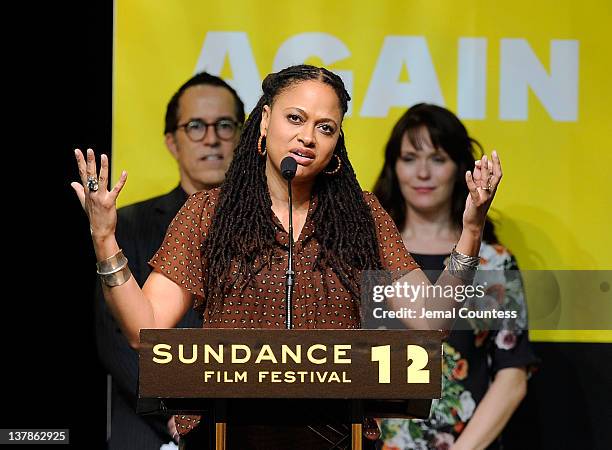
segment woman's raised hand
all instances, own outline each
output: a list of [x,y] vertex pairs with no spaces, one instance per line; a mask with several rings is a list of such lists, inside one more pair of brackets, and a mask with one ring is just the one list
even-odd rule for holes
[[485,154],[481,159],[476,161],[473,172],[467,171],[465,175],[466,181],[469,191],[466,202],[463,218],[463,227],[474,232],[482,232],[488,211],[495,195],[498,186],[502,177],[501,163],[497,152],[493,150],[491,160]]
[[75,152],[81,183],[75,182],[71,183],[89,220],[92,237],[95,241],[103,241],[107,238],[114,235],[117,221],[116,200],[127,180],[127,172],[123,171],[119,180],[112,190],[108,191],[109,174],[108,159],[105,154],[101,154],[101,168],[98,176],[96,165],[95,155],[92,149],[87,149],[86,158],[80,150],[76,148]]

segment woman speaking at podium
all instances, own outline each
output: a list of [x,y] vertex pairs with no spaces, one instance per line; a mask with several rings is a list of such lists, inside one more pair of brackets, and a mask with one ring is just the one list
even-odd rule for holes
[[[116,200],[128,177],[124,171],[114,188],[108,190],[108,158],[103,154],[98,174],[94,152],[75,150],[81,183],[71,183],[89,219],[98,268],[106,300],[132,347],[138,348],[141,328],[172,328],[191,306],[202,312],[204,327],[231,328],[285,328],[285,271],[288,263],[289,229],[288,189],[280,167],[283,159],[290,156],[298,163],[292,183],[293,199],[293,249],[295,280],[291,313],[292,328],[360,328],[360,275],[363,270],[383,270],[405,274],[406,282],[431,284],[405,248],[395,225],[373,195],[361,190],[348,157],[342,125],[350,98],[341,79],[327,69],[298,64],[267,76],[262,84],[263,95],[247,120],[233,161],[220,188],[192,194],[170,225],[163,244],[150,261],[153,271],[141,289],[131,276],[125,259],[115,239]],[[486,215],[502,175],[499,158],[494,154],[491,161],[485,155],[465,177],[469,190],[463,216],[463,230],[439,283],[461,283],[456,271],[475,271]],[[248,433],[240,433],[245,441],[237,445],[238,433],[228,432],[228,444],[241,448],[323,449],[319,436],[305,428],[291,431],[268,427],[252,427]],[[177,416],[177,429],[182,436],[199,424],[199,417]],[[446,320],[412,320],[411,327],[432,329],[449,328]],[[452,298],[447,307],[454,307]]]

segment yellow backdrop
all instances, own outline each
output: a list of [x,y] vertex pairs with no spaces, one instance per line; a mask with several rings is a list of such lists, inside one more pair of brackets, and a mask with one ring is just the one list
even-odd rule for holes
[[[262,77],[291,63],[306,62],[325,66],[342,75],[354,99],[345,124],[349,153],[363,188],[370,190],[382,164],[384,144],[395,121],[409,105],[422,101],[436,102],[456,111],[489,154],[495,148],[502,158],[505,177],[494,204],[500,238],[515,253],[523,269],[612,269],[612,235],[610,231],[612,151],[611,76],[612,34],[610,23],[612,8],[609,0],[563,1],[502,0],[498,1],[347,1],[311,0],[305,3],[242,1],[231,2],[115,0],[113,155],[113,180],[125,168],[130,176],[120,199],[121,206],[167,192],[179,182],[176,164],[163,144],[163,118],[167,102],[179,85],[203,68],[231,82],[251,109],[258,97]],[[534,340],[612,341],[611,331],[533,331]],[[593,295],[611,295],[595,288]],[[538,299],[530,298],[530,313]]]

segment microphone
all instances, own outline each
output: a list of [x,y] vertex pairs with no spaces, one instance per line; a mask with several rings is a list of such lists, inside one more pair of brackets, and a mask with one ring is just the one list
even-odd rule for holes
[[291,181],[295,176],[297,169],[297,161],[288,155],[281,162],[281,172],[283,177],[287,180],[288,186],[289,230],[288,228],[289,239],[288,268],[285,276],[286,298],[286,328],[289,329],[293,328],[292,323],[292,293],[294,282],[293,259],[293,234],[292,211],[292,196]]
[[297,163],[295,159],[287,155],[281,162],[281,172],[283,177],[288,181],[292,180],[295,176],[297,169]]

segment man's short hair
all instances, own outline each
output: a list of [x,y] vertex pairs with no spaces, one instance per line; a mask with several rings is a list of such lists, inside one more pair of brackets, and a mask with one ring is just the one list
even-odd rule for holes
[[193,86],[203,85],[218,86],[226,89],[231,93],[234,98],[236,118],[240,124],[244,123],[245,117],[244,105],[237,93],[231,86],[222,79],[206,72],[200,72],[183,84],[172,97],[168,103],[165,118],[165,125],[164,134],[176,131],[178,124],[178,111],[180,98],[187,89]]

